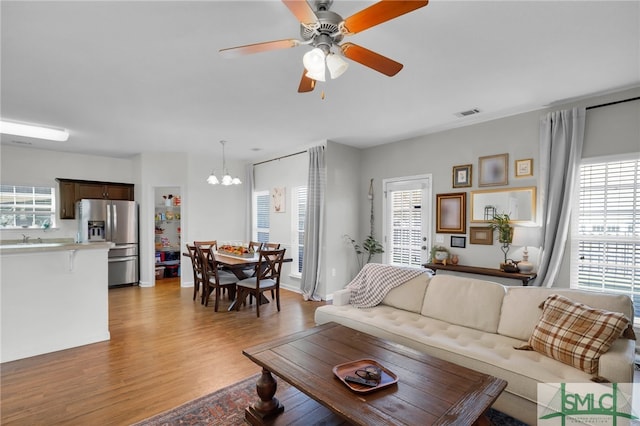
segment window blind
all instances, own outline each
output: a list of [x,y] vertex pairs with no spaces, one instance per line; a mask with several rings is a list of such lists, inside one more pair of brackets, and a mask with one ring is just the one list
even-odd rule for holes
[[422,189],[414,189],[412,190],[398,190],[390,191],[389,195],[391,200],[391,224],[390,235],[391,239],[389,259],[393,265],[415,266],[420,266],[421,264],[422,208]]
[[297,272],[301,274],[302,270],[304,251],[305,226],[307,197],[307,187],[297,187],[297,216],[296,220],[297,224],[297,239],[296,249],[298,257],[297,260]]
[[54,226],[56,201],[55,196],[55,189],[50,187],[19,186],[15,185],[0,185],[0,228],[22,228],[45,227]]
[[580,169],[580,183],[577,225],[577,233],[574,237],[578,252],[577,270],[575,270],[573,276],[578,288],[630,295],[633,298],[636,312],[640,311],[640,161],[636,159],[583,164]]
[[256,237],[258,242],[264,243],[269,242],[270,222],[270,196],[267,190],[264,192],[255,193],[256,201]]

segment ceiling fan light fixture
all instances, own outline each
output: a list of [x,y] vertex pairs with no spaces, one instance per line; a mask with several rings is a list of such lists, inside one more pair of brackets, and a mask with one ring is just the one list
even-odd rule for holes
[[308,71],[305,75],[309,78],[318,81],[325,82],[326,78],[325,77],[325,70],[324,68],[320,70],[315,72]]
[[326,55],[322,49],[316,47],[303,55],[303,64],[306,70],[311,73],[317,73],[324,69],[325,65],[325,59]]
[[342,75],[347,69],[349,65],[347,62],[338,55],[331,53],[326,58],[326,64],[332,79],[335,79]]

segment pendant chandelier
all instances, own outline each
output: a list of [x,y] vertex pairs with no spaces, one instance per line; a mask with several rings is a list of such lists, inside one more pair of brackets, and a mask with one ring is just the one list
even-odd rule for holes
[[238,185],[242,183],[238,177],[232,177],[229,173],[226,167],[225,149],[225,145],[226,141],[222,140],[220,142],[222,146],[223,157],[222,170],[223,175],[221,179],[218,179],[215,174],[215,170],[211,172],[211,173],[207,179],[207,183],[214,185],[221,184],[225,186],[234,185]]

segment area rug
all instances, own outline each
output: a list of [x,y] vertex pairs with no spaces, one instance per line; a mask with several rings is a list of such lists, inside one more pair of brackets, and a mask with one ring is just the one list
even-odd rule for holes
[[[245,408],[255,402],[257,398],[255,385],[259,375],[255,375],[205,396],[186,403],[180,406],[137,423],[132,426],[147,426],[222,425],[226,426],[239,425],[247,425],[244,419],[244,412]],[[489,417],[492,425],[499,426],[528,426],[496,410],[490,410]],[[291,386],[282,380],[278,380],[278,392],[281,392]]]

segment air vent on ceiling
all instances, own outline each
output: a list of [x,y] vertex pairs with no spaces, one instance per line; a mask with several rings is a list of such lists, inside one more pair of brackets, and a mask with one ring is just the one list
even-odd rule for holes
[[23,141],[15,140],[10,141],[15,144],[24,145],[33,145],[32,142]]
[[480,111],[478,108],[474,108],[472,109],[456,113],[454,114],[458,117],[464,117],[480,113]]

